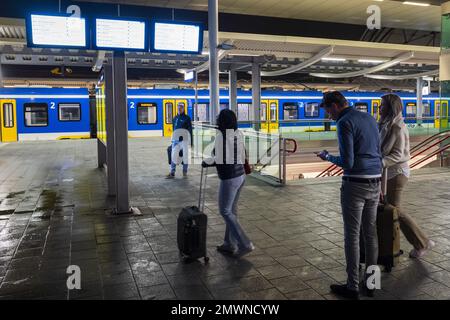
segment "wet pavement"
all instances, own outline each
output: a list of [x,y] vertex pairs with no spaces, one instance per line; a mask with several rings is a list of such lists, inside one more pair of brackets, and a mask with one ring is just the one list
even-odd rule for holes
[[[182,206],[196,204],[199,179],[199,167],[191,168],[189,179],[182,179],[179,171],[175,180],[164,179],[168,169],[166,155],[167,139],[130,139],[130,188],[132,205],[139,208],[143,215],[111,216],[108,212],[111,202],[106,196],[106,177],[97,167],[95,140],[6,143],[0,149],[0,299],[279,299],[337,299],[329,291],[329,284],[345,281],[343,230],[338,200],[339,183],[336,179],[304,182],[282,188],[276,188],[248,177],[239,205],[240,220],[257,249],[245,258],[238,260],[216,253],[215,246],[221,243],[225,227],[222,218],[217,214],[216,192],[218,181],[216,175],[208,178],[206,209],[209,216],[208,239],[210,262],[207,266],[202,260],[188,264],[180,262],[176,242],[176,218]],[[410,260],[407,254],[411,248],[403,236],[401,241],[404,254],[399,265],[390,273],[382,273],[381,290],[376,299],[450,299],[450,169],[422,169],[414,172],[404,199],[404,207],[438,245],[422,260]],[[81,268],[81,290],[68,290],[66,269],[71,264]]]

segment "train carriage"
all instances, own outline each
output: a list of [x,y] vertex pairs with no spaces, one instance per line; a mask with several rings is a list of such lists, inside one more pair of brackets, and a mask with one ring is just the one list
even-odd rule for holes
[[[104,106],[97,102],[97,112],[91,112],[95,106],[92,102],[87,89],[51,88],[1,88],[0,93],[0,141],[5,142],[29,140],[43,140],[85,138],[90,137],[90,128],[97,121],[90,115],[97,114],[97,118],[104,118]],[[194,121],[209,122],[209,91],[200,89],[197,94],[198,102],[195,108],[195,91],[190,89],[129,89],[127,105],[128,109],[128,128],[130,137],[172,136],[172,120],[177,112],[178,105],[182,105]],[[319,106],[323,93],[316,91],[297,91],[263,90],[261,94],[261,105],[259,119],[263,131],[278,132],[281,127],[283,133],[313,131],[334,130],[334,125],[327,126],[326,113]],[[435,94],[424,96],[422,118],[418,118],[417,99],[413,93],[399,93],[404,104],[405,121],[409,127],[439,128],[448,127],[448,99],[441,99]],[[367,112],[378,119],[382,93],[378,92],[343,92],[352,106],[362,112]],[[236,111],[241,128],[251,128],[253,115],[251,90],[238,90]],[[229,108],[228,90],[220,90],[220,109]]]

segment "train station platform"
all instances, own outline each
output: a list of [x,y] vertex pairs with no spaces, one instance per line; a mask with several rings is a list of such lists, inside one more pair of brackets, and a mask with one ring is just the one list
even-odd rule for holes
[[[253,178],[248,178],[239,203],[240,220],[257,249],[244,258],[238,260],[216,253],[215,246],[221,243],[225,226],[217,210],[217,177],[211,175],[208,179],[206,209],[209,216],[208,239],[210,262],[205,266],[202,261],[186,264],[180,262],[176,242],[176,218],[182,207],[195,204],[197,200],[200,170],[198,166],[190,169],[188,179],[181,178],[179,171],[175,180],[165,180],[168,169],[166,154],[167,140],[158,137],[129,140],[131,204],[140,209],[141,215],[112,216],[108,213],[109,201],[106,197],[106,178],[97,165],[95,140],[43,141],[2,144],[0,151],[0,299],[282,299],[337,299],[329,291],[329,284],[344,281],[346,277],[344,264],[343,231],[339,202],[339,179],[308,180],[284,187],[275,188]],[[432,251],[421,260],[411,260],[407,254],[411,247],[402,236],[401,247],[405,251],[400,264],[389,273],[382,273],[381,288],[375,299],[450,299],[450,170],[438,168],[415,170],[405,193],[404,206],[437,244]],[[68,290],[66,269],[70,264],[81,267],[81,290]]]

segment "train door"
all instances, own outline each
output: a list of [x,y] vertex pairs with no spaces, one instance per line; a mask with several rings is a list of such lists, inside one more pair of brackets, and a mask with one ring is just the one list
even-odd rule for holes
[[371,109],[373,118],[374,117],[378,122],[379,118],[379,108],[381,104],[381,100],[372,100]]
[[279,127],[279,107],[278,100],[270,100],[268,104],[268,108],[267,112],[268,116],[268,129],[269,133],[272,132],[277,132],[277,131]]
[[0,142],[12,142],[17,141],[17,128],[16,105],[16,100],[0,100],[0,120],[1,124],[0,137]]
[[168,100],[163,100],[163,135],[166,137],[171,137],[173,132],[173,119],[177,114],[178,105],[181,104],[184,106],[185,113],[187,114],[187,100],[185,99],[176,99],[178,100],[170,99],[166,99]]
[[261,100],[260,112],[261,130],[261,131],[266,132],[268,131],[269,124],[268,121],[268,116],[267,118],[268,110],[269,100]]
[[434,111],[435,109],[435,127],[438,128],[447,128],[448,126],[448,101],[436,101]]

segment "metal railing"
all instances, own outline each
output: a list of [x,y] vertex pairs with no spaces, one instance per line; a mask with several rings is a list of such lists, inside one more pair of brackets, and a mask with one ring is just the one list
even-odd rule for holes
[[[441,166],[443,166],[443,160],[445,156],[444,152],[450,148],[450,130],[447,130],[436,134],[428,138],[421,142],[417,145],[410,149],[410,161],[417,159],[417,158],[433,148],[439,146],[437,150],[434,151],[415,162],[410,165],[410,169],[414,168],[437,155],[440,155],[441,162]],[[336,165],[332,164],[318,175],[317,178],[331,176],[339,176],[343,173],[343,169]],[[448,142],[448,144],[441,146],[444,142]]]
[[[288,138],[284,138],[278,133],[269,133],[250,129],[240,128],[239,130],[243,133],[246,150],[250,153],[250,163],[253,167],[253,176],[267,180],[267,178],[276,183],[282,185],[286,184],[286,158],[297,151],[298,146],[296,140]],[[206,145],[215,140],[217,127],[206,123],[194,122],[194,144],[202,144],[202,146],[194,145],[194,156],[202,158],[211,156],[204,154]]]

